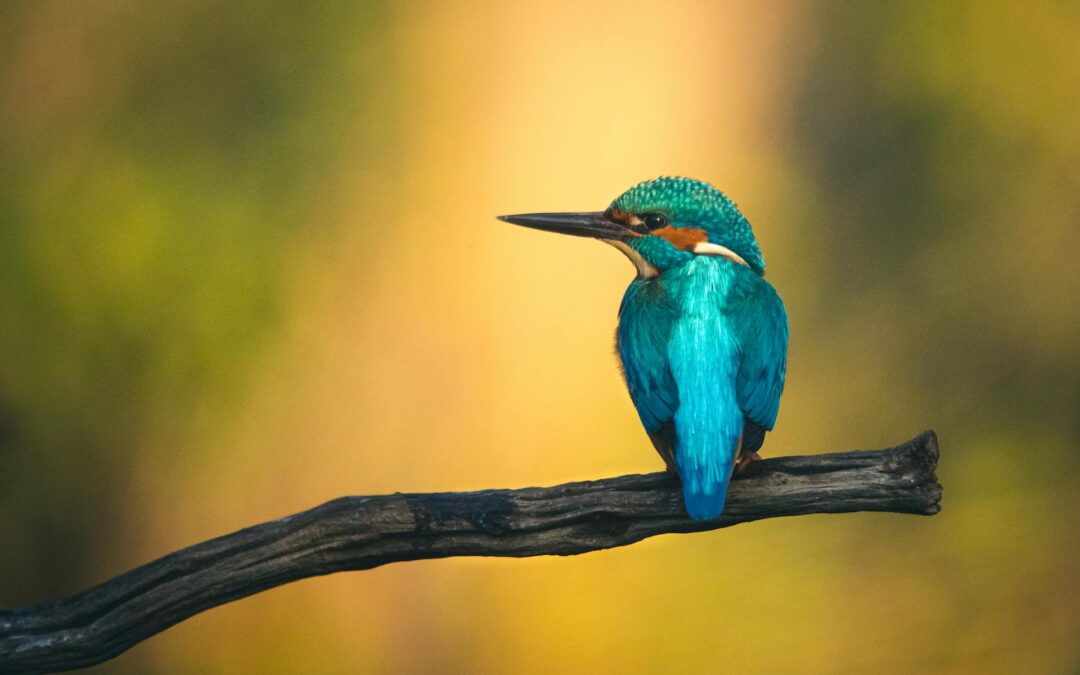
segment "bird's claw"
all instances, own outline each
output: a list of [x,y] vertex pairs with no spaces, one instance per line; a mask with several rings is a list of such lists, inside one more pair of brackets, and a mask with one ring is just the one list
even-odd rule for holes
[[737,464],[734,473],[740,473],[753,461],[762,459],[757,452],[753,452],[742,457]]

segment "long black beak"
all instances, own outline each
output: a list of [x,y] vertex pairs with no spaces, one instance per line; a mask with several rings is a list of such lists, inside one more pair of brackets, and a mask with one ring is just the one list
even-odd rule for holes
[[623,241],[636,235],[624,225],[607,217],[604,212],[582,212],[578,213],[539,213],[498,216],[499,220],[514,224],[536,229],[577,236]]

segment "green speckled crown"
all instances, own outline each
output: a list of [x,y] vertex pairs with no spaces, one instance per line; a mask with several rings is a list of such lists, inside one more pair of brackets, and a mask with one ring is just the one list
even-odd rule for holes
[[736,206],[727,196],[706,182],[680,177],[661,177],[640,183],[629,189],[612,203],[612,207],[633,214],[656,212],[663,213],[674,227],[705,230],[711,242],[727,247],[742,257],[759,274],[764,275],[765,265],[764,260],[749,223]]

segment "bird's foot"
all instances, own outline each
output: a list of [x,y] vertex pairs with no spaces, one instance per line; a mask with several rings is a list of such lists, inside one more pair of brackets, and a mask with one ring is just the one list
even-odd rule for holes
[[736,474],[741,472],[753,461],[762,459],[756,451],[741,458],[735,468],[735,472]]

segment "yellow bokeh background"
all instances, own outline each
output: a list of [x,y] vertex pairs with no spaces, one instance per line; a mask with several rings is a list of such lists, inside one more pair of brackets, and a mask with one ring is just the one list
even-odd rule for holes
[[7,2],[0,9],[0,532],[0,607],[21,606],[73,593],[178,548],[348,494],[517,487],[658,470],[661,466],[628,401],[612,352],[616,309],[633,267],[604,245],[515,228],[493,219],[499,213],[600,209],[631,184],[664,173],[709,180],[735,199],[752,223],[792,321],[788,387],[766,456],[891,446],[931,426],[942,439],[943,512],[932,519],[872,513],[765,521],[708,534],[658,537],[629,547],[567,558],[422,561],[298,582],[196,616],[98,668],[99,672],[426,672],[1071,673],[1080,668],[1080,497],[1080,264],[1080,132],[1073,99],[1080,88],[1080,13],[1065,4],[739,2],[265,3]]

